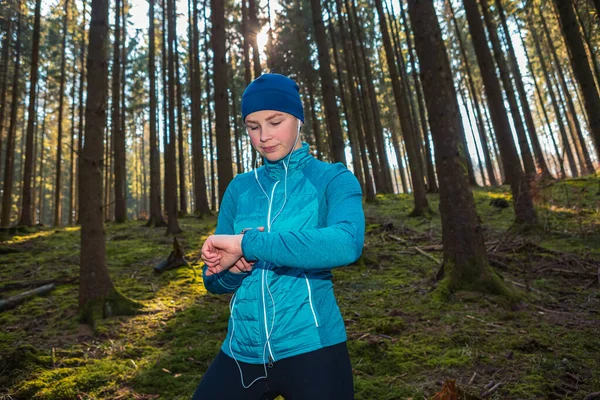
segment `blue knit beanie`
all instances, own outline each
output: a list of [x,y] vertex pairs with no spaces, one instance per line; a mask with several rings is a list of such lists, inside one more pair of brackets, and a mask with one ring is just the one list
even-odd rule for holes
[[273,73],[268,73],[262,75],[250,83],[245,90],[242,96],[242,101],[241,105],[243,122],[248,115],[256,111],[269,110],[284,112],[292,115],[304,122],[304,115],[302,103],[300,98],[298,85],[292,80],[284,75]]

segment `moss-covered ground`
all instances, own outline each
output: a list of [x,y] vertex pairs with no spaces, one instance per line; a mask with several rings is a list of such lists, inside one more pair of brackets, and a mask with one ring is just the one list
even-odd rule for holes
[[[506,284],[523,295],[526,301],[515,306],[489,295],[467,292],[454,293],[449,302],[440,302],[431,295],[436,286],[435,277],[442,256],[440,219],[437,211],[427,217],[409,218],[412,202],[411,195],[379,196],[375,204],[365,205],[367,232],[363,256],[356,264],[334,271],[336,295],[346,322],[357,400],[430,399],[451,378],[467,393],[491,399],[582,399],[600,388],[600,178],[590,177],[552,183],[537,190],[536,201],[541,229],[523,236],[509,232],[513,217],[512,208],[497,208],[489,203],[494,199],[511,200],[507,187],[475,190],[474,195],[493,265]],[[36,297],[0,315],[0,399],[188,399],[226,336],[229,297],[207,294],[202,284],[198,251],[205,237],[214,231],[215,217],[203,219],[185,218],[179,222],[184,232],[179,237],[191,266],[155,275],[153,269],[171,250],[171,240],[162,229],[146,229],[141,221],[106,225],[109,274],[120,292],[144,304],[144,314],[101,320],[94,329],[79,323],[77,312],[78,283],[62,284],[48,295]],[[45,228],[2,238],[0,245],[0,298],[5,298],[25,290],[4,290],[6,284],[78,276],[79,228],[69,227],[57,229]],[[437,195],[428,195],[433,210],[439,209]]]

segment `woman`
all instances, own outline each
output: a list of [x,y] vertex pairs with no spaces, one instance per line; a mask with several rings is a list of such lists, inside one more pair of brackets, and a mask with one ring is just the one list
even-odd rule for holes
[[353,399],[352,371],[346,343],[345,327],[333,292],[331,269],[352,263],[361,255],[364,239],[364,219],[361,188],[355,176],[341,164],[330,164],[316,160],[310,153],[308,145],[299,141],[304,115],[297,84],[281,74],[265,74],[253,81],[246,89],[242,98],[242,115],[253,147],[263,157],[264,165],[250,172],[237,175],[225,192],[219,212],[216,234],[208,238],[202,248],[204,285],[212,293],[234,293],[231,300],[228,333],[219,353],[202,379],[194,395],[194,399],[210,400],[273,399],[280,394],[287,400]]

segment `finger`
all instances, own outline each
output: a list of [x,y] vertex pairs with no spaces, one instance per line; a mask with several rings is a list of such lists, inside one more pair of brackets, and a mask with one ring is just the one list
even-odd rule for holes
[[256,228],[261,232],[264,232],[265,228],[261,226],[261,227]]

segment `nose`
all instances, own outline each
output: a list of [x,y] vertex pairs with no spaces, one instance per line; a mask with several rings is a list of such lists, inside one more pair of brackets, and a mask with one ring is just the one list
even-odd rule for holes
[[269,129],[263,128],[260,131],[260,140],[263,144],[272,138],[271,132],[270,134]]

